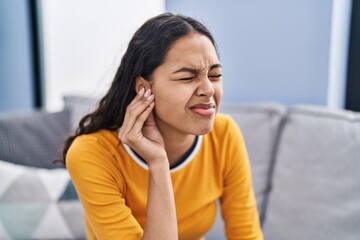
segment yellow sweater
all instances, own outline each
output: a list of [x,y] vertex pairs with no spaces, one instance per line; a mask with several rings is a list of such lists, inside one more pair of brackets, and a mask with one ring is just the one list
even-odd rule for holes
[[[212,131],[208,134],[199,137],[194,150],[184,162],[171,171],[171,176],[174,192],[177,216],[179,239],[201,239],[211,227],[214,221],[216,213],[216,200],[220,198],[222,214],[225,224],[225,232],[228,239],[263,239],[256,208],[256,202],[253,194],[250,167],[246,150],[241,134],[236,124],[229,116],[217,115]],[[148,184],[148,173],[147,166],[125,145],[120,144],[116,132],[102,130],[95,133],[77,137],[69,149],[66,159],[67,167],[84,209],[87,235],[87,239],[141,239],[145,222]]]

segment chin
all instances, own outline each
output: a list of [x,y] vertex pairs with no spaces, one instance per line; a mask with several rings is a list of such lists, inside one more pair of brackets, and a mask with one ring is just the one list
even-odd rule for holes
[[211,127],[210,129],[206,130],[199,131],[196,135],[204,135],[209,133],[212,129]]
[[213,122],[212,120],[211,124],[202,125],[195,128],[197,129],[194,129],[194,133],[192,134],[197,135],[204,135],[208,133],[212,130],[213,126]]

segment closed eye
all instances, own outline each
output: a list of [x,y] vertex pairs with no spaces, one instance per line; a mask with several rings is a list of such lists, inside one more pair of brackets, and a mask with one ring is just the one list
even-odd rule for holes
[[222,77],[222,74],[217,74],[219,75],[210,75],[209,78],[218,78]]
[[191,80],[195,78],[196,77],[188,77],[186,78],[181,78],[178,80],[186,80],[184,81],[188,80]]

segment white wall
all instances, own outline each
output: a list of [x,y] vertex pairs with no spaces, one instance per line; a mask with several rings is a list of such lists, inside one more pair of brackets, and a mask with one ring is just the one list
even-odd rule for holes
[[61,109],[63,105],[62,96],[66,94],[89,95],[101,95],[106,91],[115,73],[117,67],[132,35],[139,26],[147,19],[164,11],[165,7],[164,0],[134,0],[130,1],[120,0],[61,0],[57,1],[51,0],[42,0],[43,35],[44,43],[45,85],[45,100],[47,109],[53,111]]

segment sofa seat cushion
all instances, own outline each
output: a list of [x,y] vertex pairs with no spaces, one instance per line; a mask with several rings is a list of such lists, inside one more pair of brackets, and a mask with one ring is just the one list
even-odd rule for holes
[[[243,135],[247,149],[251,166],[253,185],[254,190],[257,203],[257,208],[262,222],[265,208],[264,207],[268,196],[269,184],[268,184],[274,156],[274,148],[276,148],[278,136],[279,128],[281,128],[282,120],[286,111],[285,107],[279,104],[273,103],[225,103],[220,107],[220,112],[230,114],[239,126]],[[217,218],[212,228],[206,236],[206,239],[225,239],[223,228],[223,222],[220,216],[221,213],[219,204],[217,204]]]
[[85,239],[85,234],[83,220],[83,211],[68,173],[65,169],[43,169],[23,166],[10,163],[0,160],[0,239]]
[[0,115],[0,159],[6,161],[22,165],[46,168],[55,168],[63,165],[55,164],[52,162],[60,158],[65,138],[69,135],[71,126],[70,125],[70,110],[62,110],[64,111],[50,113],[43,111],[33,111],[29,112]]
[[280,140],[279,147],[272,180],[272,188],[265,217],[264,230],[265,238],[269,240],[305,240],[309,239],[326,240],[336,240],[343,239],[352,240],[359,239],[360,231],[360,114],[348,111],[333,111],[318,107],[303,106],[292,108],[289,112]]
[[278,133],[281,123],[286,111],[285,107],[275,103],[233,104],[229,103],[222,105],[220,111],[231,115],[239,126],[243,134],[251,165],[253,184],[257,202],[258,210],[262,219],[263,206],[267,196],[269,174],[271,170],[274,153],[274,148],[276,148]]
[[273,103],[261,104],[228,104],[224,104],[221,108],[221,112],[227,113],[231,115],[239,126],[243,134],[249,157],[251,163],[251,167],[253,180],[253,185],[256,197],[259,213],[262,213],[263,202],[266,198],[268,186],[268,179],[274,155],[274,147],[275,149],[278,136],[278,133],[281,123],[286,111],[284,107],[278,104]]

